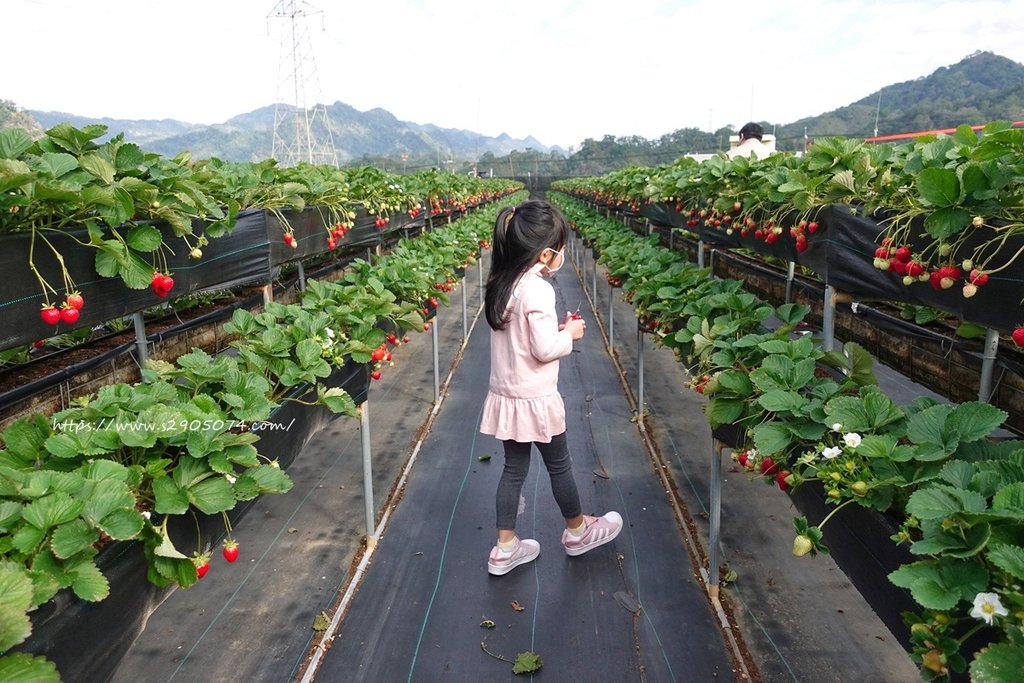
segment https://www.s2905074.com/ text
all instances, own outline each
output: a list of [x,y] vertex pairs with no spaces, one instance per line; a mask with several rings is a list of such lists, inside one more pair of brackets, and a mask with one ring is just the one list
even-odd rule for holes
[[294,418],[288,423],[261,421],[252,422],[232,419],[171,419],[150,421],[121,420],[111,417],[92,420],[54,420],[52,426],[55,431],[70,433],[94,432],[101,431],[171,434],[187,432],[213,431],[219,433],[227,431],[234,432],[289,431],[295,421]]

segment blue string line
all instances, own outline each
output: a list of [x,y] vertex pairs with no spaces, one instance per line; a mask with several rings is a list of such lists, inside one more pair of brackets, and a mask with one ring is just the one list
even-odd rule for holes
[[[407,680],[411,683],[418,656],[421,646],[426,626],[430,616],[433,604],[440,586],[447,549],[455,514],[468,479],[468,475],[472,470],[477,440],[478,430],[474,430],[465,472],[453,505],[445,535],[438,565],[437,579],[423,618],[419,635],[410,666]],[[478,426],[482,416],[483,406],[482,401],[476,422]]]
[[[633,569],[637,602],[655,638],[670,676],[673,682],[677,681],[663,641],[647,610],[643,609],[643,604],[641,592],[642,585],[639,570],[640,562],[638,557],[635,539],[630,531],[631,525],[626,500],[616,478],[610,478],[620,501],[620,509],[622,510],[624,527],[627,532],[634,562]],[[600,421],[604,424],[604,435],[607,447],[606,452],[614,452],[611,443],[609,426],[612,420],[606,418]],[[596,395],[593,389],[596,384],[592,364],[587,365],[591,378],[591,396]],[[592,401],[598,411],[605,417],[604,411],[599,401]]]

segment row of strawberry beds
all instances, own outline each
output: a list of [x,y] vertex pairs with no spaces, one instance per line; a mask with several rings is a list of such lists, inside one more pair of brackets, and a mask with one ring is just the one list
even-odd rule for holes
[[[54,599],[62,593],[89,602],[104,600],[112,589],[101,569],[105,559],[134,555],[154,586],[190,586],[209,570],[211,538],[226,532],[224,558],[234,562],[239,550],[231,535],[231,520],[260,494],[287,492],[291,482],[282,467],[331,413],[355,414],[366,393],[408,331],[429,329],[429,319],[490,236],[496,208],[488,208],[412,239],[401,239],[387,255],[373,260],[356,259],[337,282],[309,280],[298,304],[267,303],[262,313],[237,310],[225,330],[238,336],[232,351],[215,357],[196,349],[173,362],[150,361],[137,384],[112,384],[53,416],[37,414],[20,419],[4,430],[0,462],[0,582],[0,653],[26,641],[36,624],[46,625],[15,653],[0,657],[0,677],[12,681],[22,674],[34,680],[58,680],[53,663],[28,653],[45,652],[82,672],[110,671],[109,663],[135,635],[104,624],[94,628],[106,642],[90,656],[72,655],[54,635],[81,631],[80,625],[62,624],[50,612],[75,599]],[[288,421],[285,410],[297,411],[308,430],[275,434],[272,428]],[[142,610],[153,602],[150,595],[137,596]],[[145,615],[134,615],[140,628]]]
[[[741,282],[708,279],[708,271],[685,262],[678,252],[657,246],[654,238],[638,237],[618,220],[603,218],[573,199],[559,199],[585,239],[596,247],[612,284],[620,282],[626,299],[634,304],[640,324],[688,366],[694,388],[708,396],[707,416],[713,431],[729,427],[739,438],[733,455],[741,466],[791,492],[816,483],[833,510],[815,526],[802,517],[795,519],[794,555],[801,556],[827,551],[822,531],[838,511],[853,505],[892,515],[900,522],[894,541],[919,558],[890,573],[890,582],[909,591],[920,611],[907,614],[912,653],[926,680],[945,679],[969,666],[974,681],[1016,681],[1024,658],[1024,523],[1024,452],[1019,441],[1001,442],[990,438],[1006,414],[982,402],[944,405],[926,398],[898,406],[875,385],[870,356],[854,344],[846,344],[843,353],[821,352],[809,335],[795,335],[808,308],[789,304],[773,308],[742,291]],[[978,653],[960,651],[964,641],[980,639],[987,646]]]
[[145,152],[119,135],[101,143],[106,127],[60,124],[35,142],[19,129],[0,130],[0,238],[3,269],[10,275],[0,306],[9,322],[0,336],[0,350],[34,343],[54,335],[120,318],[189,292],[246,283],[267,283],[281,266],[319,252],[350,251],[379,244],[382,236],[458,214],[504,192],[504,181],[429,172],[398,177],[372,168],[343,169],[305,164],[284,169],[271,160],[249,163],[229,163],[214,159],[193,161],[186,152],[172,158]]
[[601,177],[564,181],[561,189],[611,207],[692,231],[709,243],[744,248],[793,261],[839,289],[861,297],[928,305],[1009,335],[1021,327],[1018,308],[1024,294],[1018,259],[1024,251],[1024,162],[1024,132],[997,121],[977,134],[965,125],[953,135],[926,136],[908,143],[875,145],[842,138],[819,139],[803,156],[776,154],[762,160],[712,158],[699,163],[690,158],[653,168],[630,168]]

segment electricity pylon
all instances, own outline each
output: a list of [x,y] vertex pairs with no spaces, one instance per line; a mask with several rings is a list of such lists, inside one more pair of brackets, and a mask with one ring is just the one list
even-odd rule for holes
[[267,18],[287,19],[289,23],[281,33],[278,89],[276,97],[273,136],[271,155],[283,166],[294,166],[304,161],[309,163],[337,165],[337,157],[330,123],[325,105],[317,101],[311,109],[307,107],[307,87],[319,101],[321,93],[315,57],[307,23],[308,16],[324,13],[303,0],[280,0]]

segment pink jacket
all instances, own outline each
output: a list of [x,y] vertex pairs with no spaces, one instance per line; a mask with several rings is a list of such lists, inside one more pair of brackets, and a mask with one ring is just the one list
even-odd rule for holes
[[489,391],[485,400],[480,428],[481,433],[491,435],[501,440],[512,440],[524,443],[535,442],[547,443],[566,430],[564,403],[557,389],[559,358],[572,352],[573,340],[567,331],[559,330],[560,320],[556,312],[554,289],[540,274],[543,264],[538,264],[525,273],[508,304],[509,320],[504,330],[491,331]]

